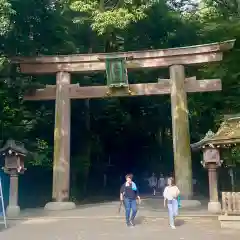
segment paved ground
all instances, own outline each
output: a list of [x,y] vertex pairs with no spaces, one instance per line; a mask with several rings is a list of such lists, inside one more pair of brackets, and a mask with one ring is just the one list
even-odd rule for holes
[[173,230],[168,227],[168,223],[166,219],[148,219],[140,216],[137,220],[137,224],[134,229],[126,227],[122,219],[112,218],[100,219],[35,219],[16,223],[8,229],[1,232],[0,235],[0,239],[7,240],[11,240],[15,239],[22,240],[92,240],[96,239],[99,240],[120,240],[128,238],[132,239],[145,240],[149,239],[156,240],[175,240],[179,239],[184,240],[227,240],[231,237],[231,240],[239,240],[240,236],[240,231],[226,230],[220,229],[218,222],[216,220],[206,219],[198,219],[178,220],[177,229]]
[[[166,240],[227,240],[231,237],[231,240],[240,240],[240,231],[229,230],[221,229],[218,222],[214,216],[209,216],[204,209],[186,210],[181,211],[183,218],[179,218],[177,222],[177,229],[173,230],[169,228],[167,219],[166,210],[161,207],[161,203],[147,201],[142,204],[136,221],[137,225],[133,228],[125,227],[123,210],[119,215],[117,211],[118,202],[82,206],[75,210],[58,212],[45,212],[42,210],[26,211],[22,213],[22,219],[10,221],[8,230],[2,229],[0,233],[0,240],[11,240],[15,239],[22,240],[95,240],[118,240],[128,238],[142,240]],[[195,217],[199,215],[203,217]]]
[[[96,204],[87,204],[79,206],[77,209],[68,211],[45,211],[42,209],[26,209],[23,211],[21,211],[20,218],[22,219],[26,219],[40,217],[44,217],[67,218],[91,218],[96,216],[101,217],[116,217],[118,212],[119,202],[113,202],[109,202]],[[159,198],[151,198],[153,197],[144,199],[139,207],[140,211],[143,216],[154,217],[167,217],[167,212],[163,205],[163,199]],[[203,216],[203,215],[207,216],[211,215],[207,210],[207,205],[204,201],[202,207],[188,208],[181,208],[181,215],[188,216]]]

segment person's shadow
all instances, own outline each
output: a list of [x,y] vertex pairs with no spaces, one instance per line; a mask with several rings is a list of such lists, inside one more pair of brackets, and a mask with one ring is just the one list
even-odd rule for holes
[[146,217],[142,216],[138,216],[140,217],[136,217],[135,221],[134,221],[136,225],[140,225],[146,222]]
[[177,226],[181,226],[184,225],[185,221],[182,219],[176,219],[175,222],[176,227]]

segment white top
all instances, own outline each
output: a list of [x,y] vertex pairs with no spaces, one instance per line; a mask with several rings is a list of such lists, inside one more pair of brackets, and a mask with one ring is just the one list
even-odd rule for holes
[[149,182],[149,186],[153,187],[154,185],[154,187],[157,186],[157,178],[155,176],[151,176],[148,180]]
[[180,193],[180,192],[177,186],[169,186],[165,187],[163,194],[164,198],[168,200],[172,200],[177,198]]

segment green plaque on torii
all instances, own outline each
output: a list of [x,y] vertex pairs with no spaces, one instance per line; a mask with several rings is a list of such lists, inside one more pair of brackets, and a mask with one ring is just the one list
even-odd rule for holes
[[128,94],[133,95],[133,93],[129,88],[128,77],[126,63],[127,58],[125,57],[121,57],[107,56],[103,59],[99,59],[105,61],[106,71],[107,85],[109,89],[109,91],[105,94],[108,95],[112,95],[120,93],[124,94],[124,92]]
[[106,68],[107,84],[109,88],[117,88],[128,87],[128,78],[126,64],[126,58],[106,58],[105,60]]

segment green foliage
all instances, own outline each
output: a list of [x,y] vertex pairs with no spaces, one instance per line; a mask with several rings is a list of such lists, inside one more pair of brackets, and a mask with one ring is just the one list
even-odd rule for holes
[[222,156],[224,160],[224,162],[225,164],[230,166],[235,167],[240,164],[240,148],[239,146],[235,146],[233,147],[228,150],[226,150],[226,149],[222,151]]
[[34,151],[29,157],[29,161],[25,161],[28,162],[26,163],[32,166],[42,166],[46,168],[52,168],[52,155],[53,149],[46,141],[42,139],[36,138],[35,141],[32,142],[31,146],[27,146],[30,148],[35,150]]
[[[238,39],[234,50],[224,55],[223,63],[200,67],[196,70],[192,68],[187,70],[189,76],[195,76],[199,78],[222,78],[224,91],[216,93],[192,94],[188,96],[192,140],[197,141],[210,129],[216,130],[224,114],[240,112],[240,70],[238,64],[240,60],[240,30],[239,13],[237,1],[202,0],[200,6],[195,6],[195,1],[155,1],[111,0],[107,1],[91,0],[52,1],[46,0],[0,0],[0,36],[1,44],[0,55],[0,138],[4,140],[11,138],[25,142],[27,149],[32,153],[28,163],[35,166],[52,167],[53,150],[54,102],[24,102],[22,97],[25,91],[48,84],[54,84],[56,79],[52,76],[23,76],[15,66],[11,66],[8,58],[15,55],[30,56],[38,54],[64,54],[98,52],[107,51],[106,42],[115,50],[138,50],[177,47],[219,41],[234,38]],[[122,160],[114,163],[121,172],[121,166],[128,163],[124,157],[131,153],[137,159],[136,166],[140,163],[142,168],[147,168],[146,158],[163,159],[161,165],[168,165],[172,157],[171,134],[171,115],[169,96],[100,100],[91,100],[88,108],[81,101],[73,102],[72,116],[71,149],[73,171],[87,178],[89,172],[94,165],[103,166],[100,171],[106,171],[105,164],[110,155],[120,155]],[[145,70],[128,73],[130,83],[156,82],[159,77],[168,78],[168,70]],[[90,73],[86,76],[72,76],[72,83],[78,82],[82,85],[94,85],[105,84],[104,74]],[[234,150],[230,155],[234,158],[238,158]]]
[[95,31],[100,35],[110,32],[114,29],[126,29],[130,24],[138,21],[147,17],[146,12],[156,2],[153,0],[146,1],[142,0],[138,1],[128,0],[112,0],[108,1],[100,0],[92,0],[88,1],[84,0],[73,0],[70,6],[73,11],[85,14],[79,16],[74,19],[75,23],[82,23],[84,19],[91,23],[91,28]]
[[0,0],[0,36],[4,36],[5,35],[10,31],[13,26],[11,22],[11,16],[17,13],[16,12],[12,9],[12,5],[10,1],[8,0]]
[[235,162],[240,163],[240,147],[238,146],[234,147],[231,151],[231,157],[234,163]]

